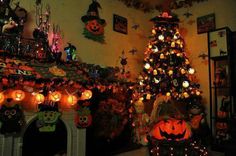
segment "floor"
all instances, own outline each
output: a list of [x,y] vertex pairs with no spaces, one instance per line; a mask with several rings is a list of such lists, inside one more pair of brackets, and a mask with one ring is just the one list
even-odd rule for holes
[[[115,156],[149,156],[148,149],[145,147],[144,147],[140,148],[140,149],[128,152],[117,155]],[[225,156],[224,153],[217,152],[213,151],[209,151],[209,156]]]

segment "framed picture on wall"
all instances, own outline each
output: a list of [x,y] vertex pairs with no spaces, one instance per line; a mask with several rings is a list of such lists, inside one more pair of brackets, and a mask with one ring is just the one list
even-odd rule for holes
[[197,18],[197,32],[198,34],[205,33],[210,31],[215,30],[215,14],[213,13],[211,14],[210,14],[203,16]]
[[127,18],[114,14],[113,15],[113,30],[117,32],[124,33],[122,34],[127,34],[128,32],[127,27],[128,29],[128,22]]
[[229,37],[230,29],[227,27],[223,27],[225,28],[220,28],[213,31],[208,32],[208,41],[210,53],[210,57],[215,57],[226,56],[228,55],[229,45]]

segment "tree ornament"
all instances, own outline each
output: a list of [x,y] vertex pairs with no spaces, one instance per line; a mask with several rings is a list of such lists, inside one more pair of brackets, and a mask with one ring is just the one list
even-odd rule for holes
[[183,81],[182,86],[185,88],[189,87],[189,82],[187,81]]

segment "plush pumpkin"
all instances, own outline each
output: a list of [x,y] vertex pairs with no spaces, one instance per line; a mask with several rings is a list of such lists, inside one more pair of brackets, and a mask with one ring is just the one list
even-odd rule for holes
[[90,126],[92,122],[92,118],[91,111],[90,112],[89,108],[85,107],[81,107],[80,109],[79,107],[78,113],[75,117],[75,124],[77,128],[85,128]]
[[168,140],[179,141],[189,139],[191,136],[191,129],[187,122],[181,119],[170,118],[168,119],[159,121],[154,127],[152,131],[152,133],[153,137],[159,140]]

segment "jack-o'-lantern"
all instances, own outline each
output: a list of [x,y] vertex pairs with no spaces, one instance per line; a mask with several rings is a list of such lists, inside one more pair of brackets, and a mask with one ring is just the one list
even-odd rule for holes
[[84,33],[83,31],[84,36],[95,41],[104,42],[104,32],[105,20],[100,18],[99,15],[98,8],[101,8],[100,4],[98,2],[94,1],[89,5],[89,8],[86,15],[82,16],[81,20],[85,23]]
[[228,124],[225,122],[217,122],[216,125],[217,130],[227,130],[228,128]]
[[0,93],[0,105],[5,99],[5,97],[3,93],[1,91]]
[[78,112],[76,113],[78,113],[75,117],[75,124],[77,128],[85,128],[90,126],[92,122],[91,110],[90,112],[89,108],[85,107],[81,107],[83,108],[79,108]]
[[100,24],[98,20],[90,20],[92,21],[88,21],[85,26],[86,29],[91,33],[95,35],[100,35],[104,33],[104,28],[102,24]]
[[159,140],[166,140],[179,141],[189,139],[191,136],[191,129],[187,122],[183,120],[179,119],[170,118],[168,119],[159,121],[154,127],[152,131],[152,133],[153,137]]
[[17,101],[22,101],[25,97],[25,92],[21,90],[14,90],[12,93],[12,98]]
[[228,112],[224,111],[218,111],[217,116],[220,118],[227,118],[228,114]]

